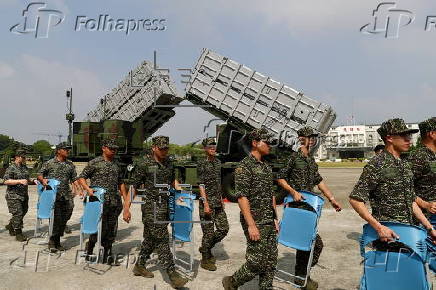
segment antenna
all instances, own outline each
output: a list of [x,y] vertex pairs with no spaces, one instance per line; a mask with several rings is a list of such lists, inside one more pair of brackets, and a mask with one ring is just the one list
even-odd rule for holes
[[68,123],[68,136],[67,143],[70,145],[72,145],[72,124],[75,117],[75,116],[72,112],[72,88],[69,88],[71,89],[66,91],[67,105],[67,110],[66,119]]

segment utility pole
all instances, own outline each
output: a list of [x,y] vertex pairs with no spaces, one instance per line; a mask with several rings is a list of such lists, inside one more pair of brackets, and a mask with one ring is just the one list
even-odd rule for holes
[[68,123],[69,127],[67,143],[72,146],[72,134],[73,136],[72,128],[72,124],[75,117],[72,111],[72,88],[69,88],[71,89],[66,91],[67,105],[67,110],[66,119]]

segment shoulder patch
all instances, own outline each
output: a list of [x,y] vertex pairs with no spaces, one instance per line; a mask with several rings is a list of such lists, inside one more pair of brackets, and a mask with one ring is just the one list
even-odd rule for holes
[[243,169],[240,167],[239,167],[235,169],[235,173],[239,174],[243,172]]

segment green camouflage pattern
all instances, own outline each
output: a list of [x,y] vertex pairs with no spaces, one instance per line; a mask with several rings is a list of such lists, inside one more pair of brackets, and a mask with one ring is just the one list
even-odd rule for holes
[[413,217],[412,204],[416,198],[414,191],[413,174],[410,163],[405,160],[395,158],[390,152],[384,151],[373,157],[364,168],[359,180],[355,186],[349,197],[362,202],[369,202],[372,209],[372,215],[379,221],[392,221],[413,224]]
[[58,200],[62,198],[70,200],[74,198],[71,191],[70,184],[77,180],[77,174],[75,166],[71,161],[67,160],[63,162],[60,161],[55,157],[44,163],[39,170],[38,174],[42,176],[47,179],[57,179],[60,183],[58,187],[56,199]]
[[414,184],[415,194],[421,198],[426,201],[436,201],[436,153],[431,150],[427,147],[423,145],[423,146],[418,148],[409,154],[409,160],[411,164],[414,177]]
[[209,137],[204,139],[203,138],[202,143],[203,147],[206,147],[212,145],[216,145],[217,141],[216,143],[216,138],[214,137]]
[[72,159],[86,159],[93,158],[101,154],[102,141],[108,139],[114,139],[118,148],[118,154],[125,155],[137,154],[142,151],[143,145],[145,138],[144,125],[142,120],[131,122],[119,120],[106,120],[102,122],[73,122],[73,142]]
[[305,137],[318,136],[318,135],[314,130],[313,128],[306,126],[301,128],[297,131],[297,135],[300,137]]
[[436,131],[436,117],[432,117],[418,124],[421,136],[424,137],[426,134],[427,133],[432,131]]
[[79,178],[90,179],[90,186],[100,187],[106,190],[104,198],[105,200],[105,204],[109,204],[115,206],[121,204],[121,199],[120,195],[118,191],[118,186],[123,183],[121,169],[116,161],[107,161],[101,156],[90,161],[86,167],[83,170],[79,177]]
[[[156,215],[156,219],[160,221],[169,221],[168,195],[159,195],[159,190],[154,184],[166,184],[171,185],[176,178],[175,168],[173,162],[168,158],[161,163],[157,162],[152,156],[146,155],[141,159],[137,160],[134,165],[131,179],[133,186],[137,189],[143,188],[145,196],[143,200],[145,203],[141,205],[142,215],[142,219],[144,226],[143,237],[139,257],[139,265],[145,265],[151,254],[155,249],[158,254],[159,262],[169,271],[173,271],[175,267],[172,254],[169,245],[169,240],[168,223],[154,223],[154,212]],[[156,208],[156,214],[154,211]]]
[[[265,162],[258,161],[250,154],[241,161],[235,171],[235,198],[246,197],[250,204],[251,213],[256,224],[256,225],[269,224],[274,223],[274,210],[272,201],[273,199],[273,176],[271,167]],[[245,226],[245,220],[241,212],[240,219],[244,228]]]
[[274,225],[257,225],[260,233],[260,240],[256,241],[253,241],[249,238],[248,229],[244,227],[244,233],[247,241],[246,256],[246,261],[232,276],[235,286],[237,287],[241,286],[247,282],[253,280],[258,274],[259,278],[259,289],[265,290],[273,289],[273,281],[276,269],[278,253],[277,244],[277,234]]
[[390,119],[382,123],[382,124],[377,130],[382,139],[387,136],[390,135],[395,135],[412,133],[416,133],[420,130],[414,129],[412,129],[408,128],[403,119],[397,118],[393,118],[395,119]]
[[24,217],[28,211],[28,205],[29,197],[27,196],[10,195],[6,195],[6,200],[9,212],[12,216],[9,223],[12,227],[15,230],[19,230],[23,228],[23,221]]
[[62,142],[57,145],[56,146],[56,150],[65,149],[71,149],[72,147],[71,145],[66,142]]
[[298,191],[308,191],[313,192],[314,187],[320,183],[323,179],[319,173],[318,166],[314,158],[310,155],[306,157],[302,152],[300,148],[297,152],[292,152],[286,166],[282,168],[279,172],[277,176],[278,179],[285,179],[290,186],[294,189]]
[[[29,180],[29,171],[28,167],[24,164],[18,165],[16,163],[12,163],[6,170],[6,171],[3,177],[4,180],[14,180],[25,179]],[[23,197],[23,198],[28,196],[28,185],[24,185],[19,184],[15,185],[7,185],[6,194],[7,198],[9,196],[12,198],[19,198]]]
[[206,158],[198,161],[197,166],[197,172],[198,184],[203,184],[205,189],[208,203],[210,207],[221,207],[222,198],[221,179],[221,161],[216,158],[213,160],[209,160]]
[[168,148],[169,146],[169,137],[167,136],[156,136],[152,138],[152,146],[156,146],[160,148]]
[[250,143],[254,140],[260,141],[261,140],[267,140],[265,141],[270,142],[272,141],[274,136],[268,132],[269,131],[265,128],[259,128],[252,130],[248,135],[248,140]]
[[201,223],[201,227],[203,234],[200,250],[201,253],[210,253],[211,249],[218,243],[224,239],[228,233],[229,229],[229,224],[227,218],[226,212],[222,206],[216,207],[211,208],[211,213],[207,215],[204,212],[204,206],[202,202],[199,202],[199,214],[200,220],[205,223]]

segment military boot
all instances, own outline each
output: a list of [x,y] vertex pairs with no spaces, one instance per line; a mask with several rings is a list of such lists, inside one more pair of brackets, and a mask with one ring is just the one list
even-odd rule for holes
[[211,250],[210,249],[207,253],[209,256],[211,261],[215,264],[216,263],[216,259],[214,255],[213,255]]
[[[306,286],[300,288],[300,289],[305,290],[314,290],[318,289],[318,283],[310,278],[308,276]],[[303,280],[296,278],[294,281],[295,284],[301,286],[304,284],[304,280]]]
[[55,241],[55,246],[57,250],[61,251],[65,251],[65,248],[61,245],[60,240],[60,236],[56,236]]
[[121,266],[115,258],[112,251],[112,246],[109,246],[104,248],[103,259],[103,263],[107,264],[108,265],[117,266]]
[[90,241],[86,242],[85,249],[86,253],[85,260],[87,261],[91,261],[91,257],[93,254],[93,250],[95,246],[95,243],[89,242]]
[[11,236],[15,236],[16,235],[15,231],[11,225],[10,226],[10,223],[4,227],[9,231],[9,235]]
[[72,232],[69,226],[67,225],[66,224],[64,231],[64,233],[69,234],[73,233]]
[[236,286],[232,277],[233,276],[225,276],[222,280],[222,284],[225,290],[237,290],[237,286]]
[[204,269],[208,270],[209,271],[216,271],[217,269],[216,265],[215,264],[211,258],[211,256],[206,253],[202,253],[202,258],[200,266]]
[[56,246],[56,242],[53,236],[51,237],[50,238],[48,244],[48,248],[50,252],[56,252],[57,250]]
[[145,265],[141,265],[137,263],[136,263],[132,271],[133,272],[135,276],[142,276],[146,278],[154,278],[154,274],[146,269]]
[[15,230],[16,236],[16,240],[20,242],[22,242],[27,240],[27,237],[23,234],[21,229],[17,229]]
[[182,287],[189,281],[187,278],[183,278],[179,273],[174,270],[170,271],[167,271],[169,278],[171,282],[172,287],[177,289]]

